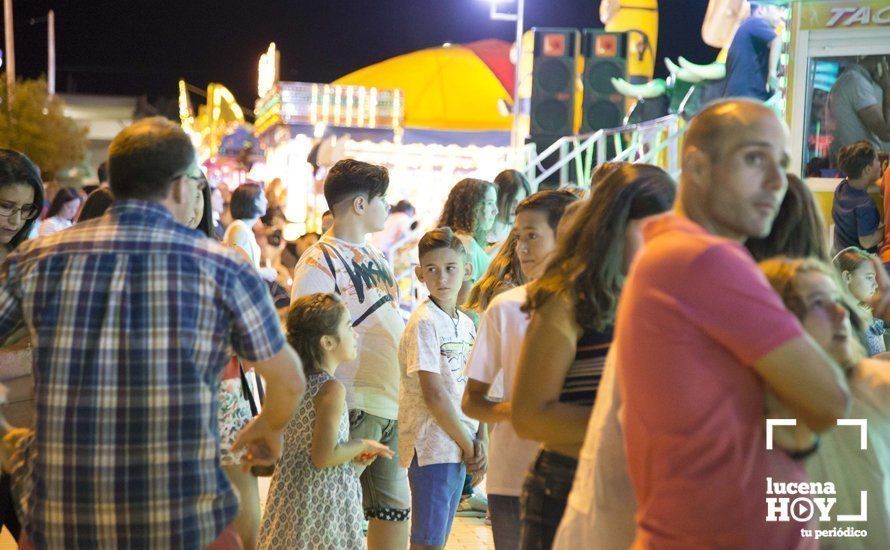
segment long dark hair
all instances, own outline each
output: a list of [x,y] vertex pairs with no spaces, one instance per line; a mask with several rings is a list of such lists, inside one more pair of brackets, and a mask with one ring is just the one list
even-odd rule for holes
[[212,200],[212,190],[209,185],[205,185],[201,191],[203,199],[203,212],[202,217],[196,229],[204,233],[209,237],[213,239],[216,238],[215,233],[211,200]]
[[531,194],[531,187],[525,176],[519,171],[512,169],[508,169],[501,172],[495,177],[494,182],[498,190],[498,208],[499,210],[497,218],[501,223],[509,223],[510,210],[515,200],[520,188],[524,190],[526,198]]
[[[45,193],[39,169],[29,158],[20,152],[9,149],[0,149],[0,188],[16,184],[25,184],[31,186],[34,191],[34,200],[33,204],[38,213],[43,209]],[[8,250],[13,250],[28,237],[29,233],[37,218],[37,215],[25,222],[17,234],[5,245]]]
[[744,244],[754,259],[759,262],[775,256],[785,256],[789,258],[806,258],[813,257],[825,262],[830,262],[827,230],[819,208],[810,190],[798,177],[792,174],[787,174],[788,188],[775,219],[769,234],[765,237],[748,239]]
[[676,185],[669,175],[658,167],[642,164],[628,164],[617,168],[592,190],[591,197],[582,202],[572,218],[541,278],[530,283],[525,311],[530,311],[539,307],[552,295],[567,291],[575,306],[575,320],[582,329],[599,331],[613,325],[619,296],[626,276],[624,272],[625,236],[629,221],[665,212],[671,208],[676,192]]
[[76,200],[80,201],[82,197],[78,190],[71,188],[60,188],[55,194],[45,217],[49,218],[57,215],[66,204],[72,201]]
[[493,298],[504,291],[527,283],[516,252],[516,246],[518,242],[518,236],[515,229],[510,231],[484,273],[473,286],[463,307],[481,314],[485,311]]
[[82,206],[79,215],[76,222],[79,223],[103,216],[106,211],[114,201],[114,196],[110,187],[99,187],[91,192],[87,197]]

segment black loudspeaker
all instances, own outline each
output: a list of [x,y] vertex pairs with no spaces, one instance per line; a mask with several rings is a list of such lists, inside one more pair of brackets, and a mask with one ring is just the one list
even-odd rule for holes
[[576,61],[579,50],[580,37],[577,30],[564,28],[534,28],[534,55],[532,75],[533,80],[530,104],[530,135],[535,136],[562,136],[574,134]]
[[627,78],[627,42],[625,33],[613,33],[592,29],[584,29],[581,51],[584,59],[584,65],[582,71],[583,95],[582,114],[580,133],[585,134],[601,129],[615,128],[623,125],[626,98],[615,90],[611,82],[611,78]]

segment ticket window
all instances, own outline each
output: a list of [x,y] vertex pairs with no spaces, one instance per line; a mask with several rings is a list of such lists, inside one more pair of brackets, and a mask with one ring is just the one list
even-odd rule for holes
[[[803,165],[802,172],[808,177],[834,177],[836,170],[836,157],[838,149],[844,144],[839,142],[845,136],[837,126],[845,121],[838,121],[829,109],[829,94],[833,87],[845,86],[850,87],[853,81],[838,83],[838,78],[861,58],[857,56],[811,58],[808,69],[808,101],[809,111],[805,128],[803,148]],[[888,153],[886,146],[881,148],[882,153]],[[876,56],[878,60],[882,56]]]
[[[844,133],[837,128],[838,122],[829,111],[829,93],[846,70],[861,61],[861,56],[886,56],[890,60],[890,27],[876,31],[812,31],[802,45],[806,47],[806,57],[801,56],[797,59],[802,62],[796,78],[800,78],[802,103],[795,105],[796,116],[792,116],[792,131],[798,140],[799,164],[800,175],[812,178],[837,178],[836,155],[840,145],[838,138]],[[882,157],[886,158],[889,147],[885,145]]]

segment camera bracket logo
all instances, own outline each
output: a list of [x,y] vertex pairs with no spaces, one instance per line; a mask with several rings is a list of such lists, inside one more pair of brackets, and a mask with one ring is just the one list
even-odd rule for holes
[[[766,522],[787,522],[792,520],[806,524],[816,516],[820,522],[832,521],[832,510],[837,501],[834,482],[780,482],[768,477],[766,495],[767,511]],[[860,493],[860,507],[858,513],[846,514],[837,513],[835,520],[839,522],[867,522],[867,491],[863,490]],[[766,419],[766,450],[772,450],[774,446],[773,430],[777,426],[797,426],[797,419]],[[840,427],[858,427],[860,431],[860,450],[867,450],[867,419],[839,419],[836,424]]]

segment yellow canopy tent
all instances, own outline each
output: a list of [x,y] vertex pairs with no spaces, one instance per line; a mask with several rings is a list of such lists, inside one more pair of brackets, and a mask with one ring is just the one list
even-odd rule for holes
[[512,71],[512,63],[507,71],[503,70],[509,48],[508,44],[498,41],[484,41],[467,45],[450,45],[422,50],[398,56],[353,72],[333,82],[338,85],[352,85],[402,90],[404,99],[405,127],[441,130],[474,131],[510,130],[512,120],[509,114],[502,114],[499,100],[510,104],[512,91],[512,74],[505,86],[505,74]]

